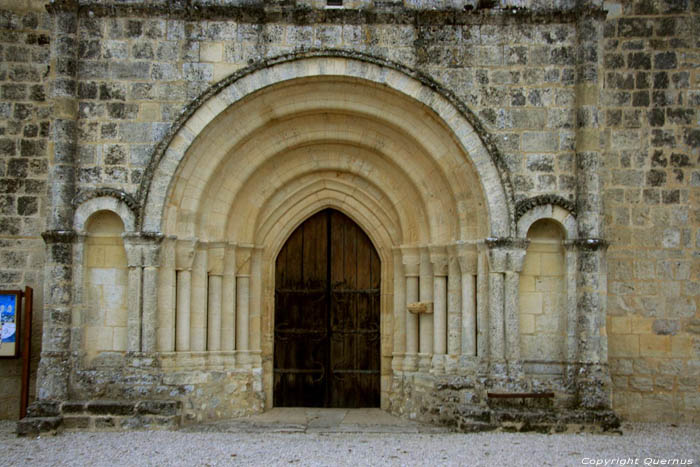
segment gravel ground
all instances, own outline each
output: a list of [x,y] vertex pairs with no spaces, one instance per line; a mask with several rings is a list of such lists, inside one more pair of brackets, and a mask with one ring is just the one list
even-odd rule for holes
[[[597,465],[684,465],[700,463],[700,426],[673,426],[666,424],[624,424],[624,435],[560,435],[486,433],[475,434],[375,433],[195,433],[173,432],[79,433],[66,433],[56,437],[16,438],[13,432],[14,422],[0,422],[0,465],[152,466],[177,465],[197,466],[232,465],[359,465],[425,465],[510,466],[514,465],[551,466]],[[663,463],[674,458],[677,462]]]

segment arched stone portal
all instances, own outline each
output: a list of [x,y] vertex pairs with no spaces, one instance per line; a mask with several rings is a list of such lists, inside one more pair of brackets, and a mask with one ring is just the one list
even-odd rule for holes
[[[402,72],[375,64],[337,57],[310,57],[276,64],[231,81],[190,116],[154,163],[141,218],[142,230],[162,232],[166,237],[159,280],[158,351],[177,360],[185,353],[206,352],[204,359],[212,360],[212,352],[231,352],[225,365],[241,369],[259,369],[267,407],[273,404],[273,368],[275,259],[287,238],[306,218],[327,207],[342,211],[361,226],[377,249],[381,264],[381,406],[388,407],[394,369],[424,370],[456,368],[462,351],[461,306],[456,300],[459,290],[451,290],[448,310],[447,285],[448,263],[464,261],[464,273],[476,277],[477,242],[489,236],[509,236],[511,221],[509,204],[493,159],[465,117],[445,97]],[[435,319],[406,312],[406,301],[432,300],[433,288],[446,294],[436,301]],[[406,295],[406,274],[419,264],[420,294],[412,298]],[[467,338],[465,353],[476,359],[476,342]],[[476,279],[468,284],[466,294],[476,298]],[[467,314],[475,314],[475,306],[465,305]]]

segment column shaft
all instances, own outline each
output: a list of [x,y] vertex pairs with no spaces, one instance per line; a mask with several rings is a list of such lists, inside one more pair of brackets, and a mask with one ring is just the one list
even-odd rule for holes
[[235,349],[235,331],[236,325],[235,321],[236,299],[236,280],[234,274],[228,274],[223,276],[222,291],[222,308],[221,331],[221,350],[227,351],[231,351]]
[[190,338],[191,282],[191,270],[177,270],[177,311],[176,316],[177,320],[176,327],[176,351],[190,351]]
[[224,272],[222,288],[222,311],[221,340],[222,350],[227,351],[231,351],[235,350],[236,332],[236,246],[231,244],[225,249],[224,264]]
[[519,288],[519,272],[507,271],[505,274],[505,322],[506,348],[506,356],[509,363],[520,361],[519,312],[518,300]]
[[393,354],[392,365],[395,371],[403,369],[402,364],[403,355],[406,350],[406,291],[405,287],[406,283],[400,253],[395,252],[394,257],[394,272],[393,303],[394,307]]
[[505,356],[504,352],[505,348],[504,341],[505,341],[504,326],[504,278],[502,273],[494,272],[489,272],[489,331],[490,357],[491,361],[503,361]]
[[174,252],[174,241],[168,239],[163,245],[163,261],[158,276],[158,314],[157,347],[158,351],[165,352],[171,352],[175,350],[175,333],[176,305],[177,301],[176,296],[176,285],[177,281],[176,276]]
[[222,275],[209,275],[208,302],[208,318],[207,322],[208,328],[207,337],[208,335],[207,349],[211,351],[217,351],[221,350],[221,334],[222,316],[221,312],[222,300]]
[[261,327],[262,281],[262,273],[261,269],[262,257],[262,251],[259,247],[252,250],[251,259],[251,267],[249,309],[249,325],[248,329],[250,350],[257,351],[261,351]]
[[446,301],[447,295],[447,277],[443,275],[436,275],[434,278],[433,297],[434,305],[433,341],[434,349],[433,353],[439,355],[445,355],[447,348],[446,342],[447,332],[447,305]]
[[476,298],[477,304],[476,315],[477,325],[477,355],[481,358],[488,358],[489,352],[489,317],[488,268],[488,264],[485,252],[479,252],[477,262],[477,294]]
[[[415,359],[418,352],[418,345],[419,321],[418,316],[405,310],[406,316],[406,348],[407,360],[410,356],[411,361],[410,363],[413,367],[415,364]],[[406,276],[406,303],[414,303],[418,301],[419,295],[419,276]]]
[[142,337],[141,350],[144,352],[155,352],[156,348],[157,310],[158,277],[159,273],[158,268],[152,266],[148,266],[143,269],[143,291],[142,326]]
[[207,249],[197,249],[195,253],[192,269],[192,287],[191,304],[190,327],[191,351],[203,351],[206,349],[207,333],[206,325],[207,321]]
[[451,355],[459,355],[461,352],[463,333],[462,324],[463,326],[462,310],[461,277],[459,263],[455,257],[449,263],[447,291],[448,299],[447,311],[448,315],[447,330],[447,353]]
[[[433,301],[433,277],[429,254],[425,251],[421,256],[420,273],[419,294],[421,302],[429,302]],[[430,355],[433,351],[433,316],[429,314],[420,314],[419,321],[419,353],[425,355]]]
[[248,332],[249,316],[249,292],[250,276],[238,276],[236,282],[237,289],[236,296],[237,305],[236,328],[236,350],[245,351],[249,351],[249,336]]
[[477,330],[476,317],[476,301],[475,278],[473,274],[469,273],[463,273],[461,277],[462,293],[462,355],[472,357],[477,355],[476,346],[477,342],[476,337]]
[[128,306],[127,329],[127,350],[133,352],[139,352],[141,349],[141,317],[142,275],[142,270],[141,266],[129,267],[128,278]]

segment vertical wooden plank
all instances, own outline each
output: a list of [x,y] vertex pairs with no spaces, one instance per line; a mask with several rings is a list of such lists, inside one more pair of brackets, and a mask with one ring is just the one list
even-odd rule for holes
[[[26,418],[29,396],[30,374],[31,350],[31,333],[33,305],[33,289],[30,287],[25,287],[24,296],[24,306],[25,310],[24,314],[22,338],[22,363],[21,384],[20,407],[20,419]],[[18,317],[21,313],[21,308],[18,312]]]

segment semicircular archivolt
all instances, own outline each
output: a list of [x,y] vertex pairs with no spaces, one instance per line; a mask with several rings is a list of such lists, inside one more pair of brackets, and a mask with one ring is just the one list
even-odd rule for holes
[[[484,201],[472,166],[450,137],[439,137],[445,129],[435,123],[428,125],[425,110],[417,114],[406,109],[400,112],[406,115],[401,127],[378,116],[376,98],[369,110],[361,114],[355,109],[338,108],[337,96],[347,96],[350,91],[343,92],[347,83],[334,79],[334,87],[324,86],[329,98],[319,100],[326,103],[325,111],[314,111],[307,105],[301,105],[298,114],[274,110],[274,117],[261,118],[260,113],[271,107],[269,95],[259,103],[260,112],[250,111],[255,117],[243,123],[254,127],[249,131],[230,131],[226,138],[224,130],[232,127],[221,120],[210,134],[202,134],[191,147],[192,154],[178,173],[171,197],[170,212],[177,213],[177,220],[168,219],[166,231],[183,236],[202,236],[207,232],[218,239],[224,235],[225,223],[234,207],[234,199],[250,198],[242,188],[260,170],[267,170],[266,183],[285,175],[285,171],[278,169],[293,155],[300,158],[297,162],[310,170],[320,168],[329,159],[318,155],[314,147],[322,143],[345,147],[343,151],[335,150],[341,168],[357,174],[375,167],[377,159],[387,161],[395,167],[384,172],[385,178],[379,184],[385,189],[396,190],[394,198],[403,199],[408,197],[400,191],[412,190],[417,193],[428,214],[423,220],[432,229],[426,241],[448,241],[458,239],[470,239],[486,233]],[[276,100],[285,108],[286,99],[298,99],[304,86],[285,85],[285,89],[295,90],[291,96],[281,96]],[[227,110],[231,125],[242,115]],[[404,125],[413,118],[413,134]],[[362,147],[367,147],[372,154],[363,158]],[[357,108],[361,99],[347,98]],[[393,175],[402,171],[406,174],[402,178]],[[308,148],[307,158],[303,160],[304,148]]]

